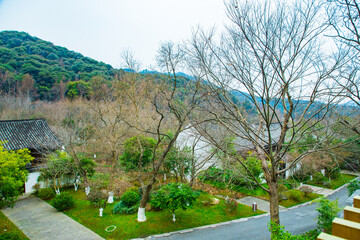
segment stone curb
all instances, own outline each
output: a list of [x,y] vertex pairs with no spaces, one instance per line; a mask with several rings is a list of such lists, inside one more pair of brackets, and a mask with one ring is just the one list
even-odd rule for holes
[[219,227],[220,226],[228,225],[234,223],[243,222],[247,221],[251,219],[255,219],[263,217],[266,217],[270,215],[269,213],[265,213],[263,214],[245,218],[235,219],[230,221],[218,223],[216,224],[207,225],[193,228],[170,232],[161,234],[153,235],[149,236],[145,238],[140,238],[130,239],[133,240],[139,240],[152,239],[164,237],[167,237],[171,235],[178,234],[182,234],[192,232],[196,230],[206,229]]
[[[225,222],[214,224],[197,227],[193,228],[176,231],[161,234],[153,235],[149,236],[145,238],[136,238],[131,240],[137,240],[154,239],[163,237],[167,237],[176,234],[182,234],[192,232],[196,230],[206,229],[211,228],[213,228],[221,226],[228,225],[232,223],[244,222],[249,220],[251,219],[255,219],[269,216],[271,214],[269,213],[265,213],[263,214],[250,217],[237,219]],[[321,197],[318,198],[308,202],[291,207],[284,210],[278,211],[281,212],[285,212],[289,210],[294,209],[314,203],[314,202]],[[332,191],[328,194],[323,196],[327,197],[346,187],[349,184],[347,183]],[[359,179],[360,177],[358,177],[354,179]]]

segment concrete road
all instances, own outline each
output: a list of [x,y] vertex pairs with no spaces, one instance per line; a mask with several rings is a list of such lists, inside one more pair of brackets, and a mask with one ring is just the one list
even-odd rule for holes
[[[267,225],[270,219],[269,213],[253,218],[236,220],[231,222],[223,223],[223,225],[210,227],[206,226],[195,229],[180,231],[176,233],[168,234],[164,234],[161,236],[154,236],[148,238],[152,239],[175,240],[193,239],[200,240],[219,240],[246,239],[257,240],[270,239],[270,236]],[[301,205],[297,207],[290,208],[280,213],[281,224],[284,225],[286,230],[294,234],[301,234],[316,227],[316,220],[317,214],[316,209],[318,204],[316,202],[308,205]],[[347,188],[344,186],[327,197],[331,200],[338,199],[340,207],[344,207],[346,199],[348,198],[347,193]]]

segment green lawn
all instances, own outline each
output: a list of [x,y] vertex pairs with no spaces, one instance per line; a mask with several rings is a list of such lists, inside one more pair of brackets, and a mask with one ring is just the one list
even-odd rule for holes
[[[269,199],[269,194],[261,188],[257,186],[252,189],[247,188],[240,186],[232,185],[228,185],[230,186],[227,186],[229,190],[235,191],[247,196],[253,196],[261,198],[267,200]],[[222,189],[227,189],[225,185],[219,182],[213,181],[206,181],[205,183],[209,184],[215,187]],[[267,184],[263,184],[264,187],[267,187]]]
[[[207,225],[260,214],[265,213],[261,211],[252,212],[251,207],[240,205],[236,214],[230,214],[225,211],[224,200],[220,199],[219,205],[205,206],[199,203],[185,211],[181,210],[177,210],[176,215],[176,222],[172,222],[172,215],[167,211],[146,211],[147,220],[146,222],[140,223],[136,221],[137,216],[136,214],[128,215],[118,215],[112,214],[112,209],[115,204],[108,204],[105,210],[102,218],[98,216],[99,212],[98,208],[91,205],[85,198],[85,193],[81,191],[75,192],[72,190],[66,190],[75,198],[75,208],[67,211],[64,213],[95,232],[106,239],[125,239],[141,237],[145,237],[150,235],[157,234],[200,226]],[[105,231],[106,227],[113,225],[117,226],[116,230],[111,233]]]
[[289,198],[290,199],[280,201],[280,205],[288,208],[296,205],[310,201],[320,197],[321,195],[314,193],[310,193],[306,195],[300,191],[298,190],[295,191],[299,191],[301,194],[301,198],[300,198],[296,200]]
[[9,239],[11,235],[12,236],[15,235],[19,236],[18,240],[19,239],[23,240],[28,239],[24,233],[20,230],[0,211],[0,239]]
[[340,174],[338,178],[334,179],[332,179],[329,186],[324,186],[324,184],[320,184],[313,181],[308,181],[306,184],[322,187],[324,188],[335,189],[349,182],[355,178],[357,177],[357,176],[345,174]]
[[[290,207],[310,201],[315,199],[321,196],[321,195],[313,193],[308,194],[307,196],[302,192],[298,190],[294,189],[291,190],[297,192],[298,192],[299,197],[295,200],[289,197],[289,199],[281,201],[280,201],[279,205],[286,207]],[[253,188],[255,189],[250,189],[238,186],[231,186],[231,190],[239,192],[245,195],[257,197],[265,200],[269,200],[269,194],[261,188],[259,187]],[[217,187],[222,187],[222,185],[221,184],[217,184],[217,182],[212,182],[208,181],[207,183]],[[267,187],[267,185],[263,183],[264,187]],[[286,182],[282,182],[282,184],[286,184]]]

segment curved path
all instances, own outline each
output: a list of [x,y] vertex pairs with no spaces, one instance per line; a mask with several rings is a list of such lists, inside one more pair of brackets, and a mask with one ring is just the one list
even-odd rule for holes
[[[270,239],[270,234],[267,225],[270,219],[269,214],[262,215],[249,218],[240,219],[228,222],[207,226],[170,233],[167,233],[159,235],[151,236],[145,239],[181,240],[185,239],[210,240],[215,240],[248,239],[257,240]],[[317,214],[316,210],[317,206],[316,202],[312,203],[308,203],[296,206],[280,212],[281,225],[284,225],[286,230],[294,234],[301,234],[316,227],[316,218]],[[348,197],[347,194],[346,184],[327,196],[329,200],[334,200],[338,199],[340,207],[344,207]]]
[[51,206],[45,202],[31,195],[17,201],[14,208],[8,208],[0,210],[30,239],[37,240],[101,240],[102,238],[84,226],[62,213],[56,210]]

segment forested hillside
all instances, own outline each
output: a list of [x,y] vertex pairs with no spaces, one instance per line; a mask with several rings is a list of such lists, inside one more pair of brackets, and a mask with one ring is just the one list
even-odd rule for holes
[[32,36],[24,32],[10,31],[4,31],[0,33],[0,71],[1,91],[11,94],[20,94],[25,93],[30,94],[33,99],[54,100],[58,99],[65,95],[68,83],[74,81],[81,81],[75,85],[83,85],[84,89],[89,88],[86,84],[95,76],[99,76],[109,81],[114,75],[116,70],[111,65],[91,59],[73,51],[71,51],[63,47],[57,46],[51,43]]

